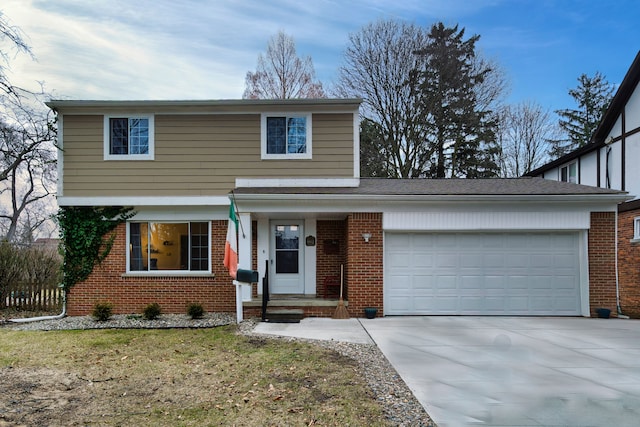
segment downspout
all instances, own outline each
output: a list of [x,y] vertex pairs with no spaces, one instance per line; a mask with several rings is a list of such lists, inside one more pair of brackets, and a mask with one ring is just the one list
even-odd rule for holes
[[[56,320],[64,318],[66,315],[66,290],[63,289],[63,296],[62,294],[63,304],[62,311],[59,315],[45,316],[35,317],[29,318],[25,318],[9,319],[9,322],[18,323],[27,323],[39,321],[52,320]],[[62,288],[62,285],[59,286]]]

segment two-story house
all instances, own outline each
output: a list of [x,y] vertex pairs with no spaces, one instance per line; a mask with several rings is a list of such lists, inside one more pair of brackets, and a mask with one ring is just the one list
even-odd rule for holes
[[631,199],[620,204],[617,211],[617,248],[618,310],[622,313],[636,317],[640,316],[640,170],[635,163],[640,161],[640,89],[637,85],[640,81],[640,52],[639,52],[620,85],[589,144],[582,147],[529,173],[528,176],[544,178],[550,180],[570,182],[602,188],[623,190],[629,193]]
[[[532,178],[476,180],[367,179],[359,177],[359,99],[325,99],[317,100],[115,101],[54,100],[47,104],[58,113],[60,151],[58,201],[61,206],[132,206],[137,214],[119,227],[110,253],[85,282],[75,285],[68,296],[68,314],[89,314],[96,301],[112,301],[116,313],[140,312],[146,304],[157,301],[165,312],[184,313],[187,303],[201,303],[207,311],[236,311],[236,290],[223,264],[230,201],[234,200],[239,216],[239,267],[259,270],[259,278],[268,277],[271,306],[298,307],[310,316],[331,316],[337,305],[336,284],[344,270],[344,291],[351,316],[363,316],[363,307],[376,307],[379,315],[471,314],[476,315],[591,315],[600,307],[615,309],[615,217],[618,203],[627,198],[621,191]],[[258,315],[263,286],[254,283],[242,296],[244,315]]]

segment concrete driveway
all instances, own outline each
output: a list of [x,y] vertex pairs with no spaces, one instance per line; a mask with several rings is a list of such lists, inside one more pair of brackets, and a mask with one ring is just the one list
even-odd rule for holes
[[439,427],[472,425],[491,426],[640,426],[640,321],[611,319],[560,318],[446,317],[388,317],[360,322],[398,372]]

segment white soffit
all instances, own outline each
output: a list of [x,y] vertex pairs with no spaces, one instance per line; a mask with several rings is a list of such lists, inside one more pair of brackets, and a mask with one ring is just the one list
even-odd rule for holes
[[471,212],[386,212],[383,216],[383,229],[389,231],[414,231],[457,230],[579,230],[590,229],[590,212],[586,211],[515,212],[501,211]]
[[128,196],[120,197],[72,197],[62,196],[57,199],[59,206],[229,206],[229,200],[228,196],[163,196],[141,197]]

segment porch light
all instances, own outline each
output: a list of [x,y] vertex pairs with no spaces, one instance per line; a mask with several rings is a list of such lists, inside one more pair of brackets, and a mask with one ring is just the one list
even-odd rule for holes
[[371,238],[371,233],[362,233],[362,236],[365,242],[368,243],[370,238]]

